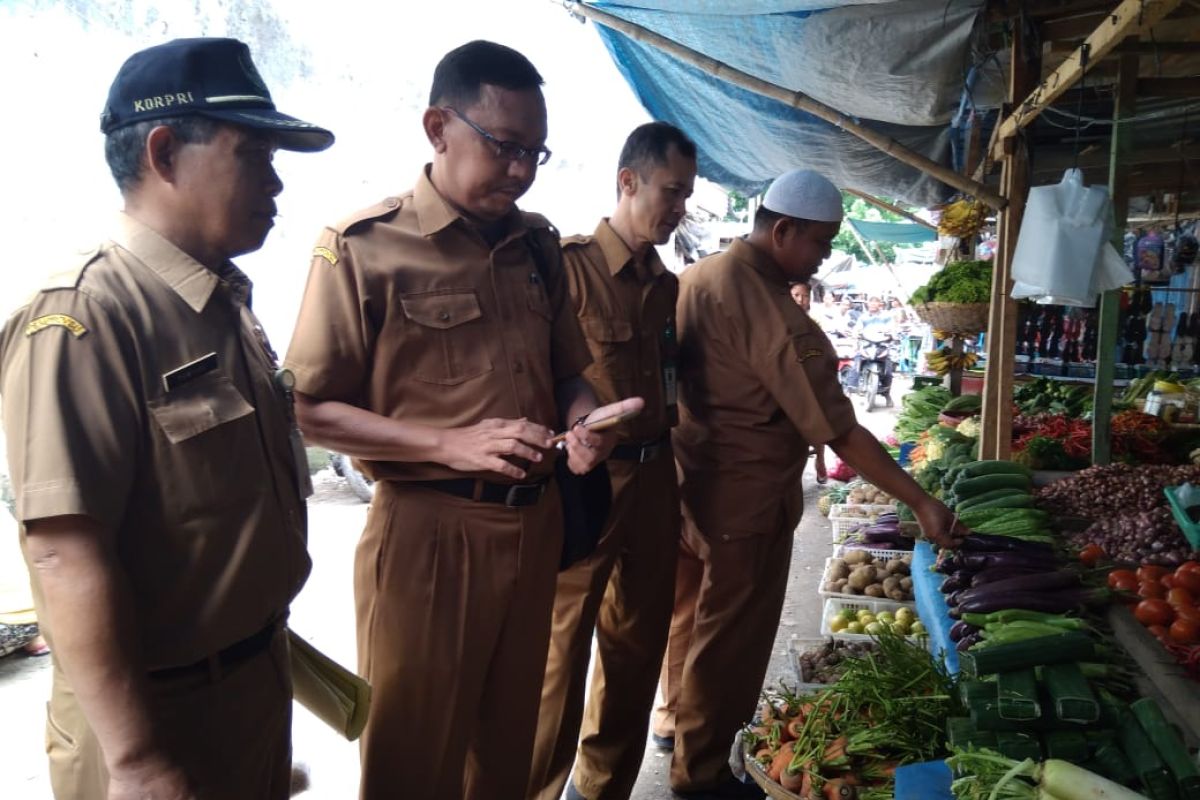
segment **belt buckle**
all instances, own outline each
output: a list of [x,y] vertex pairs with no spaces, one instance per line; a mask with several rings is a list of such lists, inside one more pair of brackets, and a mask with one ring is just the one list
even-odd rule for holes
[[[537,483],[539,484],[514,484],[509,487],[505,497],[504,505],[507,507],[516,507],[531,504],[539,499],[544,489],[545,484]],[[528,492],[532,492],[532,499],[527,502],[521,502]]]

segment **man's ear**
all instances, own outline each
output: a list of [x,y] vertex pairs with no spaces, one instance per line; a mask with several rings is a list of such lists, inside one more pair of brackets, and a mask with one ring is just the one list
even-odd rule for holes
[[622,195],[631,195],[636,193],[640,181],[640,177],[635,169],[628,167],[622,167],[618,173],[618,186]]
[[150,131],[145,140],[144,155],[148,172],[155,174],[162,182],[173,183],[175,179],[180,141],[172,129],[166,126],[157,126]]
[[447,147],[445,137],[445,113],[437,107],[428,107],[424,113],[422,120],[423,126],[429,141],[437,153],[444,153]]
[[777,248],[782,248],[786,245],[788,237],[794,232],[794,220],[788,217],[782,217],[774,223],[771,229],[772,244]]

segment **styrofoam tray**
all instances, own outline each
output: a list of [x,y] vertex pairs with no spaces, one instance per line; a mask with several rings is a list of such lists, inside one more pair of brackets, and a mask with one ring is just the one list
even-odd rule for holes
[[[866,609],[874,613],[885,611],[894,611],[903,607],[913,607],[892,601],[858,597],[852,599],[832,598],[826,599],[823,611],[820,632],[822,636],[827,636],[847,641],[870,641],[872,636],[865,634],[851,634],[831,631],[830,624],[832,618],[844,608],[850,608],[856,611]],[[909,636],[909,640],[916,641],[918,637]]]
[[[832,558],[826,559],[817,594],[823,598],[837,598],[849,600],[871,600],[886,599],[890,602],[915,608],[915,589],[912,600],[896,601],[885,598],[877,598],[861,595],[855,595],[824,591],[824,585],[829,580]],[[887,560],[891,558],[911,555],[911,551],[877,551],[872,555],[876,558],[883,558]]]

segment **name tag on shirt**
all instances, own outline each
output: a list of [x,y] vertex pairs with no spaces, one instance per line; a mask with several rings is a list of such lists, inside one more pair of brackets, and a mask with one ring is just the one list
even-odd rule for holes
[[168,393],[192,381],[201,376],[214,371],[218,368],[218,357],[216,353],[212,352],[165,373],[161,376],[164,388]]

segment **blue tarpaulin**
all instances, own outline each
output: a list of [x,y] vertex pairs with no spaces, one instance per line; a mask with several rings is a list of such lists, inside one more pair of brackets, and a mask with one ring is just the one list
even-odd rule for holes
[[869,221],[850,219],[844,220],[852,225],[864,239],[868,241],[887,242],[899,244],[920,244],[937,240],[937,233],[932,229],[917,224]]
[[[951,164],[949,123],[958,110],[964,78],[971,65],[970,42],[984,4],[983,0],[753,0],[746,2],[716,2],[712,0],[628,0],[624,2],[591,2],[599,9],[650,30],[744,72],[808,96],[940,163]],[[780,173],[798,167],[814,168],[841,186],[926,206],[944,200],[951,191],[944,185],[824,120],[727,82],[658,49],[598,24],[597,29],[622,74],[652,117],[678,125],[698,143],[700,175],[731,189],[754,195]]]

